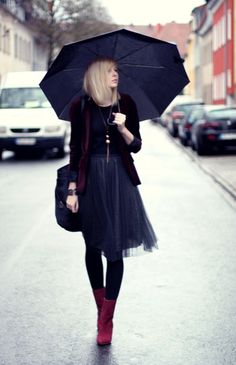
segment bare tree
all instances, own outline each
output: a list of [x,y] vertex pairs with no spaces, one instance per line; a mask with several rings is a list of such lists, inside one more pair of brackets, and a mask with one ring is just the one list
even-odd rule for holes
[[40,42],[48,48],[48,66],[49,66],[62,46],[63,44],[72,42],[101,33],[116,29],[118,27],[112,21],[105,8],[101,6],[97,0],[33,0],[18,0],[18,3],[25,8],[27,22],[33,27],[40,36]]

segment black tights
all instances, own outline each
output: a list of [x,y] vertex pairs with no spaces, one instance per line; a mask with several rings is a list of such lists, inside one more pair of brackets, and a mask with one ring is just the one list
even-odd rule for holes
[[[115,261],[107,261],[106,281],[105,298],[109,300],[116,300],[119,294],[120,289],[123,276],[124,265],[123,264],[123,259]],[[104,284],[103,273],[103,266],[102,257],[100,252],[95,250],[86,248],[85,260],[86,264],[87,271],[91,286],[93,290],[103,288]]]

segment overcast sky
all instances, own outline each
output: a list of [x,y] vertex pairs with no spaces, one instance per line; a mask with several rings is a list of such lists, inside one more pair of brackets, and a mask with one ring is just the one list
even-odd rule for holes
[[164,24],[168,22],[175,21],[181,23],[188,23],[191,18],[191,12],[193,8],[200,5],[205,4],[205,0],[100,0],[100,2],[103,6],[107,8],[108,12],[114,21],[115,23],[129,25],[129,24],[140,25],[155,24],[159,23]]

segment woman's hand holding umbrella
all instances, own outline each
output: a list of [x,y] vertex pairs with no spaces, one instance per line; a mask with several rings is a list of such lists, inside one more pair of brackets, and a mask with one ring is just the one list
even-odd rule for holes
[[116,124],[119,131],[122,131],[125,126],[126,116],[127,115],[117,112],[119,113],[112,113],[114,117],[113,123],[115,123]]
[[118,131],[120,132],[124,139],[127,144],[129,144],[133,141],[134,137],[132,133],[126,128],[125,123],[126,119],[126,115],[121,113],[113,113],[114,119],[113,124],[114,122],[117,126]]

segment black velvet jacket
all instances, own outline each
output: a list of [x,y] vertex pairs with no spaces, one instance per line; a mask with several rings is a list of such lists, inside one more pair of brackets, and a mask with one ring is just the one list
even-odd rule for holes
[[[86,182],[91,146],[91,105],[92,101],[86,98],[85,101],[82,113],[81,112],[81,103],[79,99],[72,104],[70,111],[71,129],[70,152],[70,181],[77,181],[77,188],[79,193],[83,193],[86,187]],[[141,183],[134,165],[132,155],[131,157],[131,152],[136,153],[141,149],[141,138],[139,130],[139,121],[136,106],[130,96],[121,93],[120,104],[120,112],[126,115],[126,120],[125,124],[127,128],[134,136],[134,140],[128,146],[122,137],[119,133],[117,142],[120,155],[125,168],[133,184],[137,185]]]

